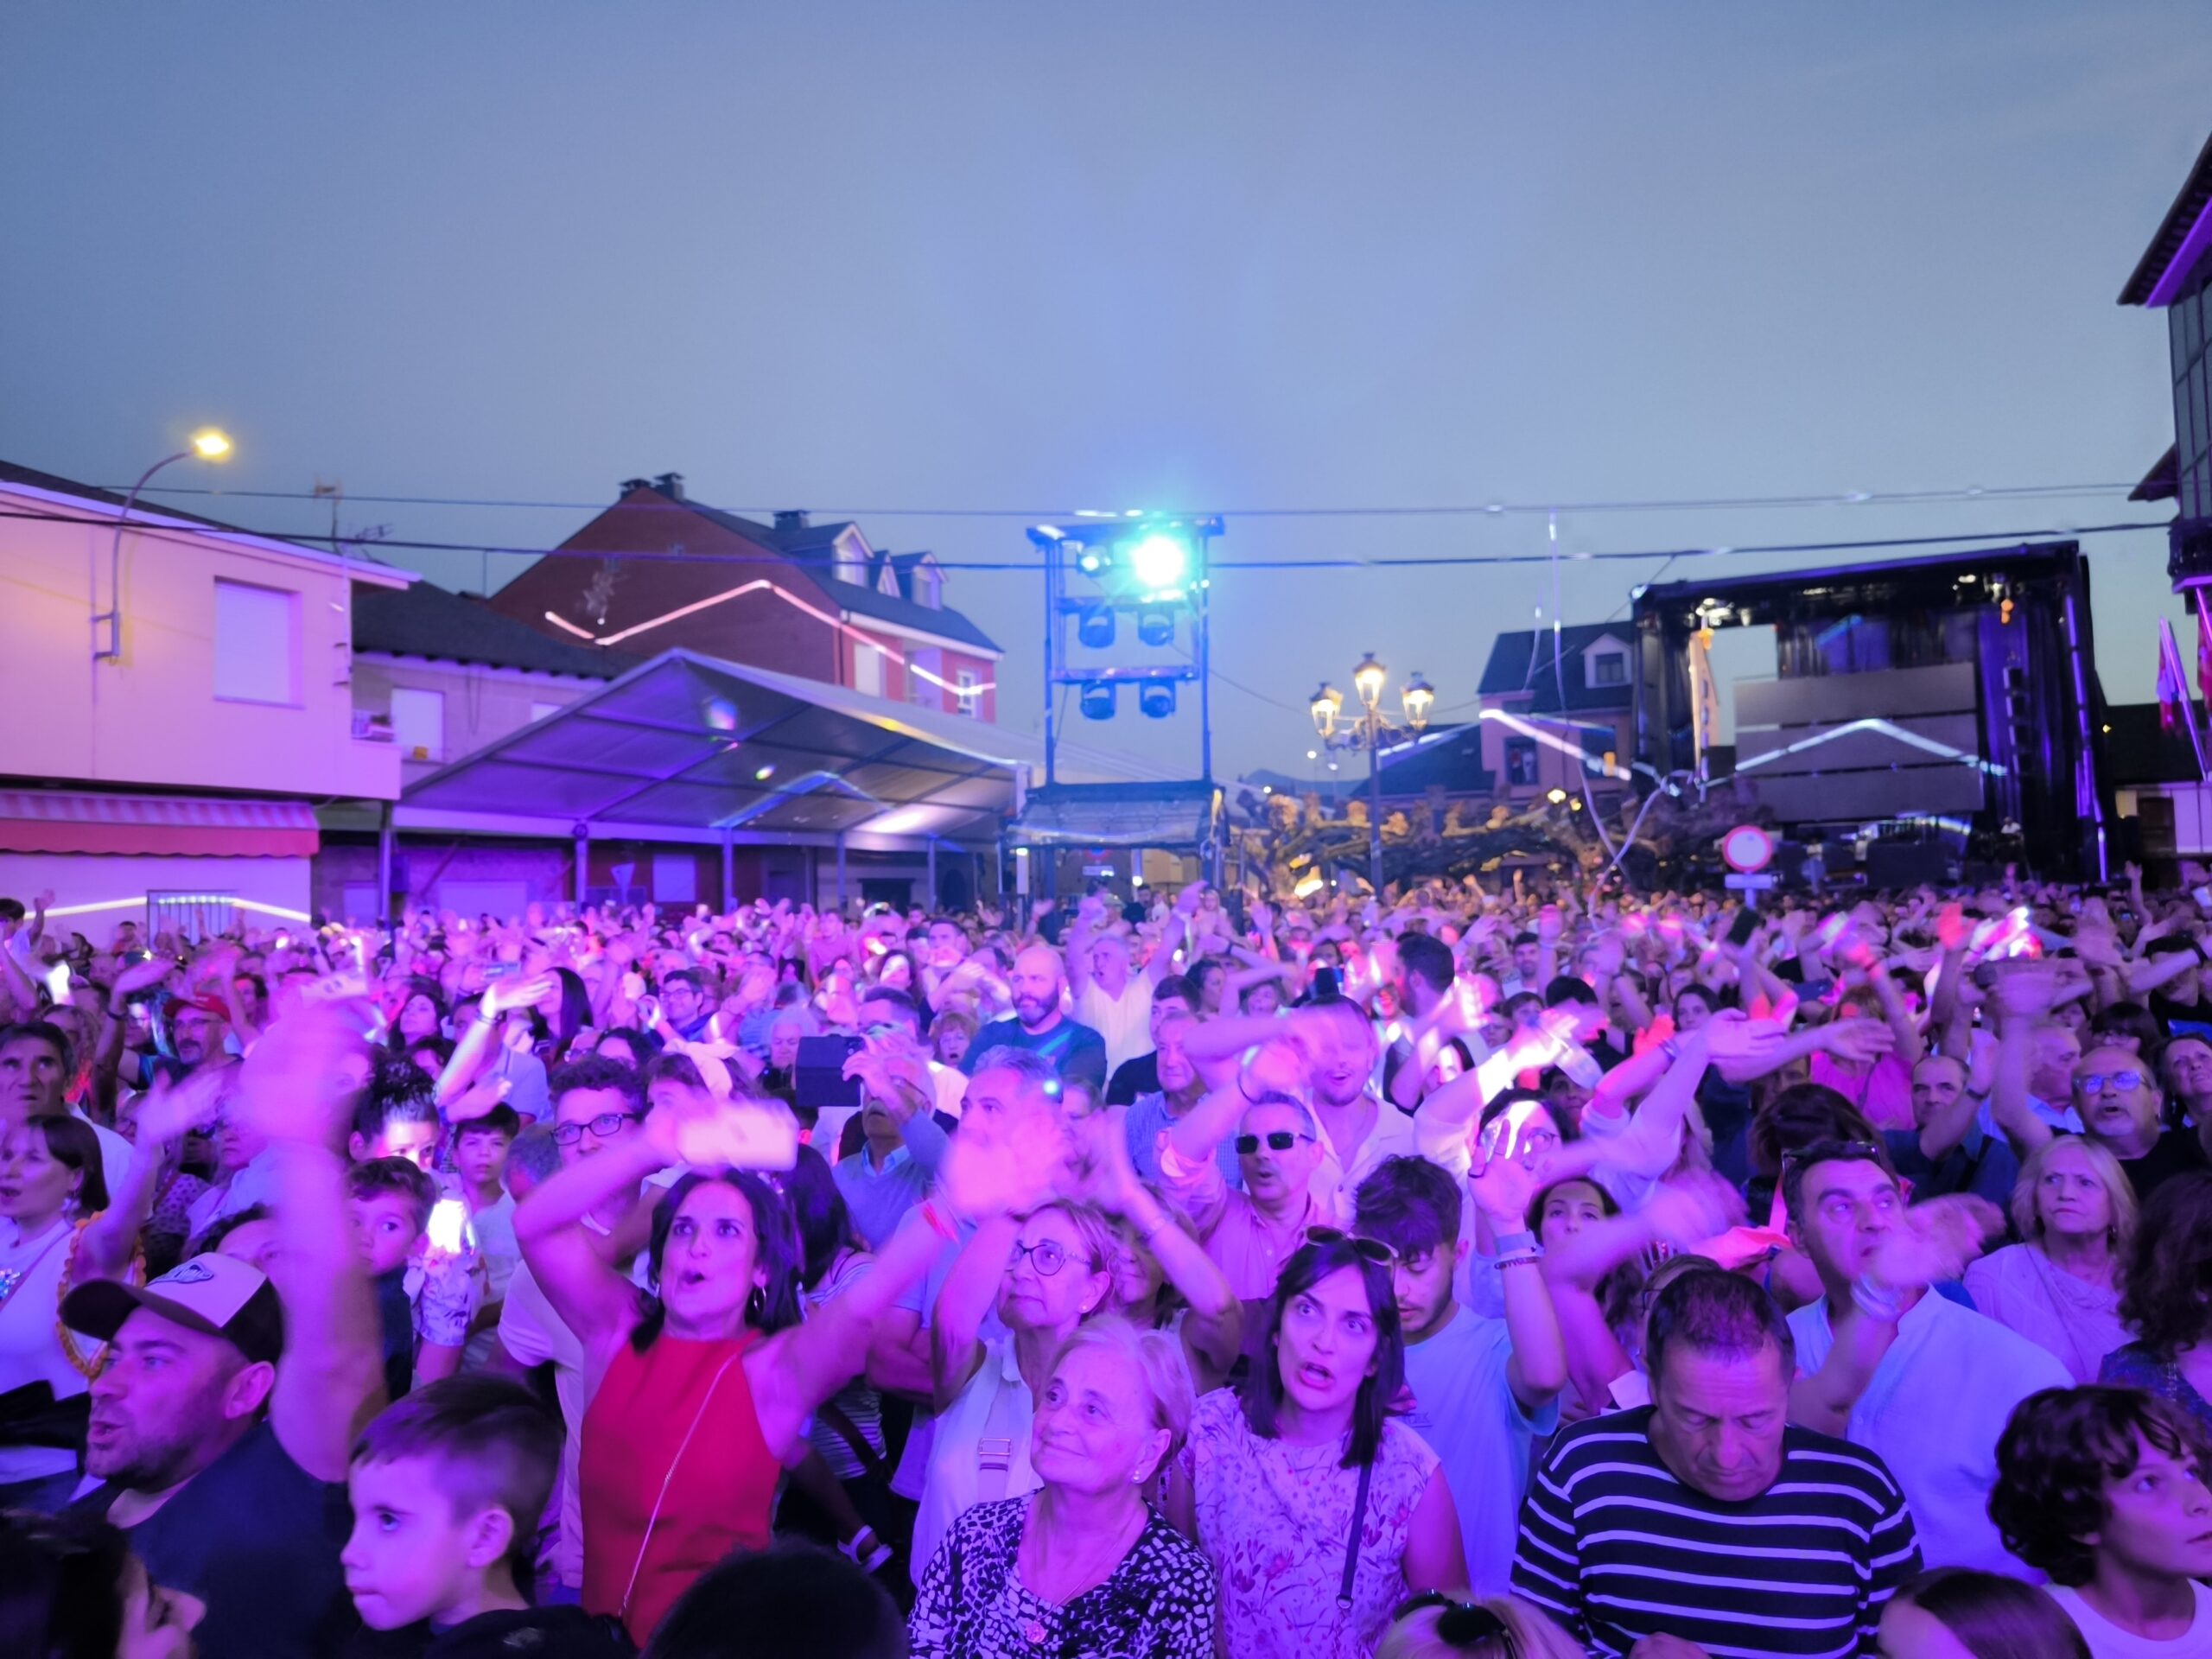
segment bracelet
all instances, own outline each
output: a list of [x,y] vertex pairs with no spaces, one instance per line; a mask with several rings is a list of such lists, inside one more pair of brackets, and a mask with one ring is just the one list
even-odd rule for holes
[[1862,1314],[1880,1323],[1893,1324],[1901,1317],[1904,1299],[1901,1294],[1878,1283],[1869,1274],[1862,1274],[1852,1283],[1851,1293],[1853,1304]]
[[1531,1231],[1525,1230],[1513,1233],[1497,1235],[1494,1240],[1500,1257],[1511,1254],[1522,1254],[1535,1252],[1538,1247],[1537,1236]]
[[1495,1264],[1499,1271],[1514,1267],[1540,1264],[1542,1258],[1540,1254],[1529,1253],[1498,1258]]
[[1163,1230],[1175,1225],[1173,1218],[1164,1207],[1156,1207],[1154,1215],[1149,1223],[1139,1225],[1136,1229],[1139,1236],[1148,1241]]
[[942,1238],[948,1243],[958,1243],[959,1236],[957,1228],[947,1217],[934,1199],[928,1199],[918,1207],[924,1222]]

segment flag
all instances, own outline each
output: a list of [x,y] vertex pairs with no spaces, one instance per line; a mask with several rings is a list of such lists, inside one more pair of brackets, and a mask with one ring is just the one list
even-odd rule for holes
[[2209,708],[2212,709],[2212,603],[2209,603],[2206,589],[2201,587],[2195,589],[2197,604],[2198,632],[2196,678],[2198,690]]

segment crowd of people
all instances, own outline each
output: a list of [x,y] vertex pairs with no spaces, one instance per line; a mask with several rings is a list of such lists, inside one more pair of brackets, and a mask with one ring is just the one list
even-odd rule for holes
[[1518,877],[1294,902],[1194,887],[972,912],[568,906],[184,938],[124,924],[97,944],[31,903],[0,899],[0,1650],[104,1659],[635,1654],[662,1659],[1408,1659],[1884,1654],[1893,1659],[2212,1655],[2212,912],[2129,872],[2105,887],[2004,880],[1964,890],[1740,897]]

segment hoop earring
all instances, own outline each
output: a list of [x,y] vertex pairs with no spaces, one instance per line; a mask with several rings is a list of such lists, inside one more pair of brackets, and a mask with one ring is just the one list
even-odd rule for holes
[[765,1313],[766,1301],[764,1289],[756,1284],[748,1296],[745,1310],[748,1321],[757,1322]]

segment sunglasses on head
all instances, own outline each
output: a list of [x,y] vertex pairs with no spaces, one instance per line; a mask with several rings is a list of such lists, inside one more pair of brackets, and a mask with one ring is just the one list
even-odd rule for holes
[[1235,1139],[1235,1150],[1241,1155],[1251,1155],[1258,1151],[1263,1141],[1268,1147],[1277,1152],[1287,1152],[1294,1146],[1312,1138],[1293,1131],[1275,1129],[1263,1135],[1248,1133],[1238,1135]]
[[1434,1630],[1440,1640],[1454,1647],[1470,1647],[1478,1641],[1496,1640],[1503,1642],[1508,1659],[1521,1659],[1522,1651],[1516,1633],[1493,1611],[1483,1604],[1459,1600],[1437,1590],[1416,1595],[1401,1603],[1393,1612],[1392,1624],[1397,1624],[1431,1607],[1441,1610]]
[[1306,1236],[1308,1243],[1324,1245],[1343,1243],[1350,1248],[1364,1261],[1379,1266],[1395,1266],[1399,1261],[1398,1252],[1385,1241],[1357,1235],[1332,1227],[1317,1226],[1307,1229]]

